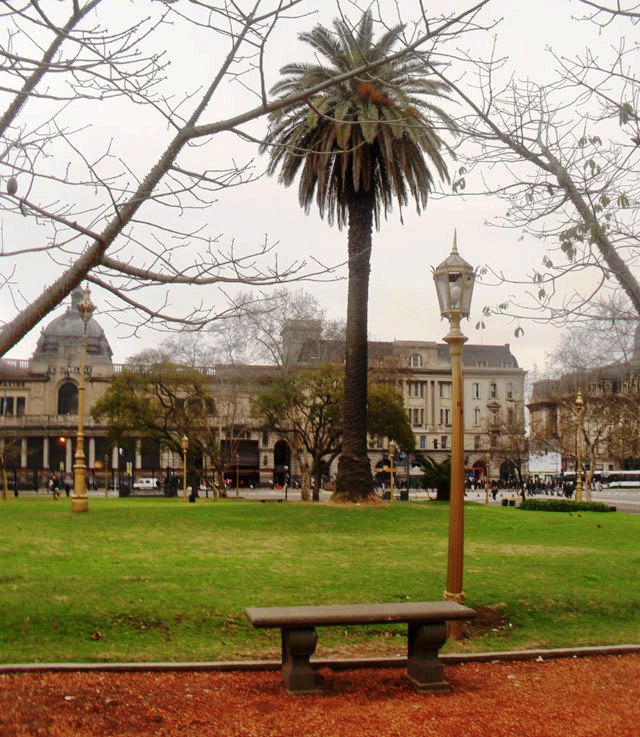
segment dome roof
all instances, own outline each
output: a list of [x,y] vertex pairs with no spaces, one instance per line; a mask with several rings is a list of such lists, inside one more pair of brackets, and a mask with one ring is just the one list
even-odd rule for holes
[[[44,358],[59,354],[61,346],[80,347],[84,330],[84,324],[77,306],[83,297],[83,290],[79,286],[71,293],[71,303],[64,314],[51,321],[42,331],[32,359]],[[87,327],[87,357],[101,357],[111,359],[112,351],[102,328],[94,318],[90,318]]]

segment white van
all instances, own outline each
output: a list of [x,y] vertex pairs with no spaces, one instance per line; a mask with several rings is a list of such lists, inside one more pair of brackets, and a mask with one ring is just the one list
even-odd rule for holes
[[133,482],[133,490],[151,490],[155,491],[159,486],[159,482],[157,479],[150,477],[141,477]]

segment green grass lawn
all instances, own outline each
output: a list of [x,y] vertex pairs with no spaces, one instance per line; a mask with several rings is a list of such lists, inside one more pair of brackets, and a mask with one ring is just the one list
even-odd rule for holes
[[[88,514],[71,514],[69,499],[22,497],[0,504],[0,662],[228,660],[278,656],[279,633],[252,630],[243,613],[247,606],[328,603],[441,600],[446,580],[448,506],[440,503],[398,503],[374,506],[347,506],[199,500],[194,506],[177,499],[91,499]],[[628,514],[558,514],[470,504],[465,507],[465,590],[469,606],[493,607],[504,616],[504,622],[478,630],[471,639],[447,645],[447,650],[484,650],[638,643],[639,635],[640,516]],[[404,626],[322,630],[317,655],[391,654],[404,652]]]

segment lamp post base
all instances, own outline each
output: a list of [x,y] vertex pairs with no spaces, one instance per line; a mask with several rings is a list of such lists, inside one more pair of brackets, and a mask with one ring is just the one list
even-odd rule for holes
[[[452,620],[447,622],[447,636],[449,640],[456,641],[462,639],[463,635],[463,622],[460,620]],[[443,597],[445,601],[453,601],[464,606],[465,602],[465,596],[464,592],[453,593],[445,590]]]
[[71,506],[72,512],[88,512],[88,498],[86,495],[82,496],[73,495],[71,499]]

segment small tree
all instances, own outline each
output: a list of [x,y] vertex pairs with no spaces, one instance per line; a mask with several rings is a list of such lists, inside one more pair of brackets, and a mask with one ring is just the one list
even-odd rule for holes
[[[309,479],[313,478],[312,496],[315,501],[319,500],[320,479],[323,467],[330,464],[339,454],[342,448],[344,385],[344,373],[341,366],[327,364],[315,369],[304,370],[285,379],[259,395],[252,404],[252,414],[270,429],[287,437],[300,465],[302,476],[303,498],[309,485]],[[370,388],[369,397],[368,431],[372,433],[394,438],[404,450],[411,451],[414,447],[414,436],[403,407],[402,396],[395,388],[383,385],[375,385]]]
[[427,488],[435,488],[437,493],[437,501],[450,501],[451,473],[451,458],[447,457],[442,461],[437,461],[427,455],[417,454],[416,458],[423,473],[423,480]]
[[216,428],[213,418],[215,414],[215,403],[205,375],[193,368],[172,363],[167,357],[160,357],[155,351],[137,355],[123,371],[115,375],[106,393],[92,408],[92,415],[97,420],[106,419],[108,426],[108,441],[116,446],[121,440],[134,434],[154,439],[179,456],[183,455],[182,438],[186,435],[189,440],[190,458],[214,453],[217,446]]
[[340,452],[342,431],[343,377],[342,371],[338,366],[325,365],[319,368],[300,372],[284,380],[256,397],[252,406],[252,414],[270,429],[290,439],[292,449],[301,467],[303,498],[307,498],[310,478],[314,479],[312,493],[314,501],[319,500],[321,474],[323,466],[332,462]]

